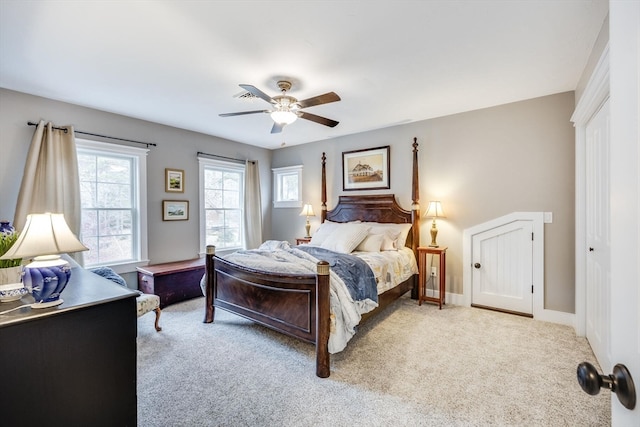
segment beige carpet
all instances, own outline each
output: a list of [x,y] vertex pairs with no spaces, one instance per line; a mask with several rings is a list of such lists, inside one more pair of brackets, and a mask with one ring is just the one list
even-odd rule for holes
[[138,426],[610,426],[610,394],[606,391],[592,398],[581,390],[576,379],[576,366],[584,360],[598,366],[586,339],[576,337],[572,328],[485,310],[446,305],[440,312],[434,304],[418,306],[416,302],[405,297],[362,327],[345,351],[332,357],[332,373],[329,379],[316,378],[313,346],[287,337],[220,310],[214,324],[204,324],[203,297],[166,307],[161,318],[162,333],[154,331],[152,314],[138,319]]

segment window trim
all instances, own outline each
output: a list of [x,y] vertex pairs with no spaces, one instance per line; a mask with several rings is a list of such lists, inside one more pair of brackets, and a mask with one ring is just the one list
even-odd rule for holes
[[[302,190],[303,186],[302,179],[302,173],[303,165],[295,165],[295,166],[272,168],[273,178],[273,208],[301,208],[303,204],[302,195]],[[280,177],[283,175],[289,175],[293,172],[297,173],[298,179],[298,200],[279,200],[280,188]]]
[[95,151],[114,154],[131,156],[135,158],[137,175],[137,188],[134,188],[137,205],[138,226],[135,231],[138,242],[137,255],[138,260],[104,265],[111,268],[117,273],[128,273],[136,271],[136,267],[149,265],[148,252],[148,229],[147,206],[147,158],[149,149],[88,140],[76,138],[76,149],[77,153],[84,151]]
[[[244,163],[211,159],[208,158],[198,157],[199,165],[199,225],[200,255],[203,256],[206,254],[206,219],[204,201],[204,172],[207,167],[223,169],[230,171],[242,173],[242,197],[240,201],[244,218],[244,197],[246,197],[244,188],[246,177],[246,167]],[[234,248],[216,249],[216,255],[223,255],[234,252],[245,247],[245,242],[244,236],[245,230],[245,225],[243,221],[242,225],[241,248]]]

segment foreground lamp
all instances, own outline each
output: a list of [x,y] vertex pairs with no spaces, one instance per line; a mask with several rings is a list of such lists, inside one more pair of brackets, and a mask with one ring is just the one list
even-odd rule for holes
[[300,212],[300,216],[306,216],[306,223],[305,227],[306,231],[306,238],[310,238],[310,226],[309,217],[311,216],[315,216],[313,209],[311,204],[305,204],[301,213]]
[[424,217],[429,218],[433,218],[432,226],[430,230],[431,238],[432,240],[429,246],[432,247],[439,247],[436,240],[437,236],[438,230],[436,226],[436,218],[445,218],[445,216],[440,201],[430,201],[427,210],[424,215]]
[[12,246],[0,259],[33,258],[32,262],[25,266],[23,281],[26,288],[30,290],[36,302],[30,306],[33,308],[44,308],[56,306],[64,302],[59,296],[67,284],[71,274],[71,269],[68,262],[60,258],[59,254],[89,250],[77,238],[69,228],[62,214],[46,213],[28,215],[24,228],[20,234],[18,239]]

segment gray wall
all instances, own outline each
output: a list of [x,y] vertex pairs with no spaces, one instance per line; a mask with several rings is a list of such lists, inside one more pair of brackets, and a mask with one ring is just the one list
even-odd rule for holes
[[[411,166],[413,137],[419,138],[420,200],[423,213],[429,200],[441,200],[448,219],[438,221],[438,242],[449,247],[447,254],[447,292],[462,293],[462,238],[464,229],[516,211],[544,211],[553,213],[553,223],[545,225],[545,308],[574,313],[574,129],[569,120],[574,108],[574,92],[568,92],[535,99],[343,137],[331,140],[274,150],[272,167],[279,167],[303,164],[303,199],[312,204],[319,215],[321,199],[321,154],[327,153],[327,185],[328,209],[332,208],[341,194],[364,194],[364,192],[342,191],[341,153],[345,151],[391,145],[391,189],[387,191],[371,191],[370,194],[395,193],[402,207],[409,209],[411,205]],[[273,209],[272,235],[290,242],[303,235],[305,218],[299,216],[299,209]],[[430,241],[429,232],[430,220],[421,222],[421,243],[427,245]],[[311,219],[313,234],[320,222],[319,216]]]
[[[448,292],[462,293],[462,234],[464,229],[515,211],[553,211],[553,223],[545,225],[545,308],[568,312],[574,312],[574,130],[569,121],[574,105],[574,92],[566,93],[313,143],[270,151],[218,138],[3,89],[0,89],[0,189],[1,193],[0,218],[13,219],[22,171],[33,129],[25,123],[43,118],[61,125],[72,124],[79,130],[157,143],[149,152],[148,165],[149,254],[152,264],[198,257],[199,245],[197,163],[196,152],[200,151],[232,157],[257,159],[260,164],[264,218],[264,238],[293,241],[304,234],[305,217],[298,216],[300,209],[271,209],[271,168],[303,164],[303,199],[313,205],[318,215],[320,211],[321,152],[327,152],[328,206],[332,208],[341,194],[363,194],[342,191],[341,153],[345,151],[391,145],[391,190],[368,192],[375,194],[391,192],[396,194],[401,205],[408,209],[411,202],[411,167],[413,138],[417,136],[419,144],[421,206],[424,211],[429,200],[442,200],[448,218],[438,221],[440,245],[448,245]],[[191,202],[190,221],[166,223],[161,220],[161,200],[171,197],[164,190],[164,167],[184,169],[186,174],[186,191],[183,197]],[[429,220],[422,222],[421,242],[429,243]],[[319,224],[319,216],[311,219],[313,233]]]
[[[0,192],[2,196],[0,206],[0,218],[13,220],[22,174],[34,127],[27,126],[28,121],[37,122],[40,118],[62,125],[72,124],[78,130],[111,136],[156,143],[158,147],[151,147],[148,156],[148,184],[147,188],[148,206],[149,259],[152,264],[196,258],[199,254],[199,232],[198,161],[196,155],[198,151],[235,158],[258,160],[260,167],[264,224],[264,234],[267,238],[270,234],[271,172],[270,168],[272,151],[184,130],[21,93],[0,88]],[[163,199],[190,200],[190,213],[188,221],[162,222],[161,207]],[[164,171],[166,167],[185,170],[185,194],[164,193]],[[99,138],[79,136],[88,139],[100,140]]]

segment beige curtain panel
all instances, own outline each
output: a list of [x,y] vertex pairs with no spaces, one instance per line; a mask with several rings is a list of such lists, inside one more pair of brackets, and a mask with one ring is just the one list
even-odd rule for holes
[[262,243],[262,211],[258,161],[247,161],[245,169],[245,213],[244,217],[245,225],[245,245],[246,249],[254,249],[259,247]]
[[28,154],[20,189],[14,220],[14,225],[17,230],[22,230],[28,214],[50,212],[63,214],[70,228],[76,235],[80,235],[81,217],[80,190],[74,131],[72,126],[57,127],[50,122],[46,123],[42,119],[36,127]]

